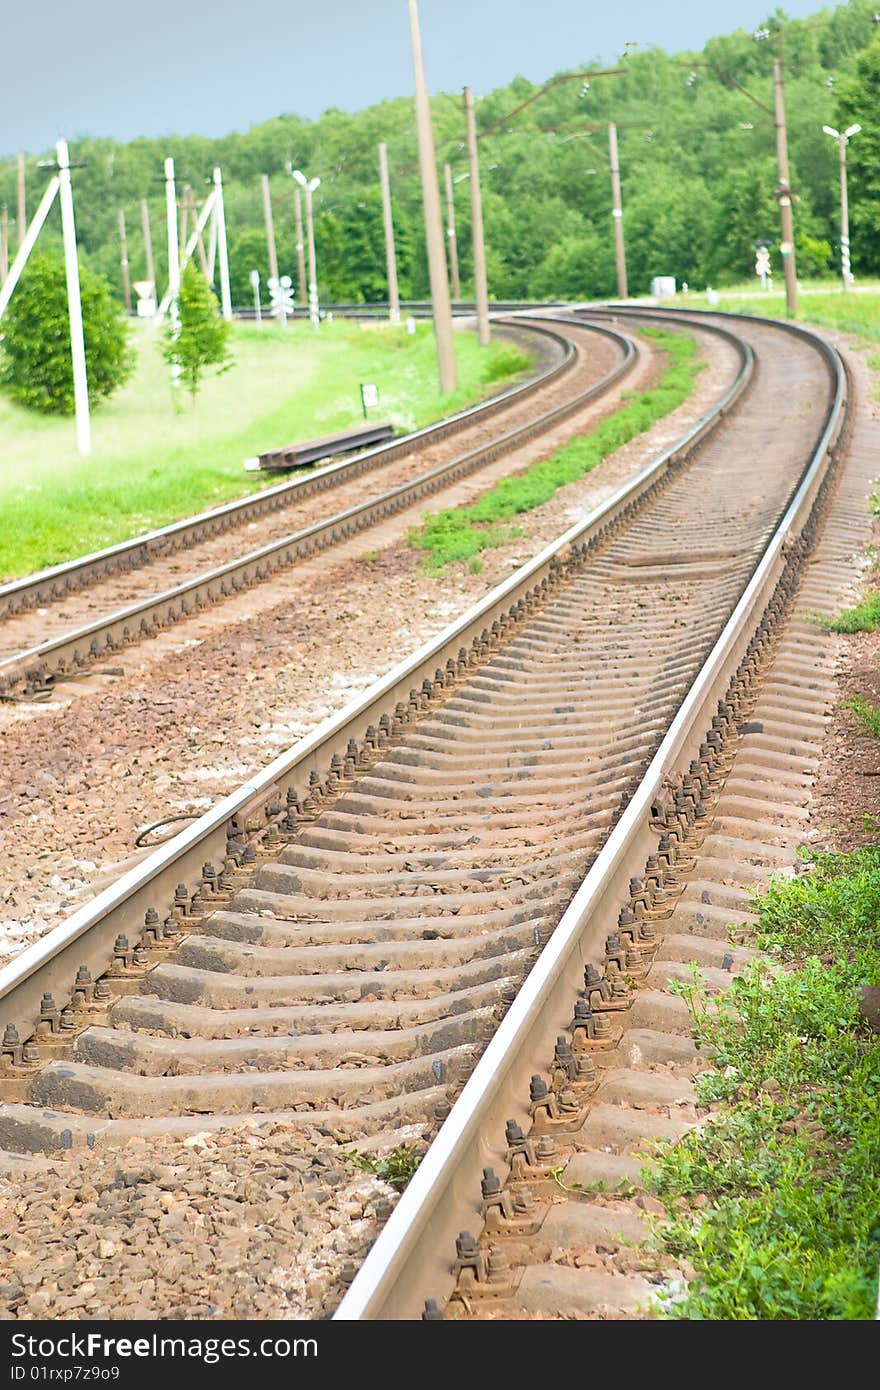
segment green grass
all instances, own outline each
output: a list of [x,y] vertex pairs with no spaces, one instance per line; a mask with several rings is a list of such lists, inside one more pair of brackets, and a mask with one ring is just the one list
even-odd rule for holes
[[[709,1121],[674,1145],[663,1146],[658,1162],[646,1172],[649,1185],[664,1201],[669,1218],[658,1229],[666,1253],[693,1266],[687,1293],[669,1312],[670,1318],[724,1320],[868,1320],[874,1317],[880,1256],[880,1038],[868,1029],[858,1010],[860,987],[880,983],[880,848],[874,846],[848,854],[805,853],[804,872],[795,879],[780,880],[754,902],[760,917],[756,941],[772,958],[753,965],[713,1004],[695,984],[680,989],[692,1006],[698,1045],[711,1057],[712,1067],[697,1080],[700,1099],[715,1109]],[[709,1205],[694,1210],[697,1196]]]
[[422,1152],[408,1145],[399,1145],[393,1151],[381,1156],[360,1153],[355,1150],[344,1155],[355,1168],[373,1175],[397,1189],[402,1190],[406,1187],[419,1165],[423,1156]]
[[646,430],[688,398],[703,364],[694,360],[696,341],[686,333],[646,329],[642,333],[667,354],[668,364],[657,386],[649,391],[630,394],[623,406],[604,420],[590,434],[572,440],[548,458],[515,475],[502,479],[470,506],[446,509],[425,515],[421,526],[409,533],[410,544],[427,552],[425,566],[431,572],[455,561],[469,560],[471,569],[482,551],[509,543],[522,532],[511,520],[547,502],[559,489],[585,476],[609,455]]
[[0,393],[0,579],[70,559],[275,481],[243,472],[243,459],[283,444],[353,426],[362,419],[358,385],[364,380],[378,384],[381,404],[373,415],[410,430],[458,409],[496,389],[496,382],[522,372],[530,363],[523,352],[503,341],[481,350],[473,333],[455,334],[460,387],[447,398],[438,393],[433,332],[421,323],[414,335],[384,326],[334,322],[315,332],[305,323],[287,327],[235,325],[231,344],[236,365],[226,375],[209,377],[194,407],[174,408],[167,370],[148,325],[135,325],[139,365],[132,382],[93,414],[93,454],[83,461],[76,452],[73,420],[27,412]]
[[813,615],[813,620],[828,630],[842,634],[849,634],[874,631],[880,621],[880,590],[872,590],[856,606],[844,609],[834,617],[822,615]]
[[852,711],[861,725],[870,733],[876,737],[880,738],[880,708],[874,707],[861,696],[855,695],[848,701],[844,703],[843,708]]
[[[858,289],[846,292],[834,291],[833,282],[816,282],[803,286],[798,297],[797,320],[813,323],[855,335],[870,342],[880,342],[880,288]],[[719,311],[746,313],[764,317],[785,318],[785,297],[778,291],[769,294],[755,293],[754,283],[743,291],[740,287],[717,291],[720,297],[718,305],[710,306],[704,295],[689,294],[677,297],[674,302],[688,307],[715,308]],[[867,363],[873,371],[880,359],[870,358]]]

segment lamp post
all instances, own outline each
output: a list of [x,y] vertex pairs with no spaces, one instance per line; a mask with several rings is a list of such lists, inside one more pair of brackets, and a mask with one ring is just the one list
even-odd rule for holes
[[308,180],[301,170],[296,169],[292,171],[292,176],[298,185],[304,189],[306,197],[306,211],[309,269],[309,279],[308,292],[310,321],[314,329],[319,326],[319,305],[316,272],[316,259],[312,195],[322,182],[318,176]]
[[846,149],[850,138],[861,131],[861,124],[855,123],[841,133],[825,124],[822,131],[837,141],[839,147],[841,238],[841,261],[843,290],[850,288],[853,282],[851,269],[846,164]]

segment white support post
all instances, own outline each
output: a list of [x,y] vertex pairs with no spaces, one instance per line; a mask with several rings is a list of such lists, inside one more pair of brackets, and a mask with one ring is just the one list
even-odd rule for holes
[[77,441],[81,455],[86,456],[90,453],[91,438],[85,348],[82,315],[73,202],[67,141],[59,140],[56,146],[59,175],[59,188],[67,288],[75,404]]
[[208,273],[211,285],[214,281],[218,242],[217,223],[217,217],[216,202],[212,207],[212,211],[209,234],[208,257]]
[[233,319],[230,289],[228,254],[221,172],[220,167],[215,167],[213,175],[216,198],[216,209],[222,316],[227,321]]
[[[182,272],[191,259],[204,227],[216,206],[216,192],[212,192],[208,197],[197,219],[195,228],[192,232],[184,248],[177,268],[178,276],[178,290]],[[171,285],[156,310],[155,322],[160,322],[172,304]]]
[[[169,285],[167,294],[172,336],[176,338],[180,332],[179,312],[180,270],[174,160],[170,157],[165,160],[164,168],[165,176],[168,263],[168,275]],[[179,387],[181,374],[180,366],[173,363],[171,369],[172,387]],[[158,311],[154,322],[160,322],[162,314]]]
[[0,293],[0,319],[2,317],[40,231],[48,215],[60,186],[60,179],[54,174],[46,189],[36,212],[21,244]]

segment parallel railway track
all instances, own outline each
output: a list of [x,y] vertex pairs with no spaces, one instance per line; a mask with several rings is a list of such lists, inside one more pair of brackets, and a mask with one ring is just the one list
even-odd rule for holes
[[[576,325],[555,329],[543,323],[515,327],[554,349],[554,363],[528,381],[466,411],[410,435],[139,538],[0,587],[0,692],[32,691],[57,678],[76,673],[89,664],[215,601],[269,577],[285,566],[339,541],[463,478],[547,430],[612,388],[636,364],[637,348],[613,329]],[[314,497],[333,497],[338,489],[344,501],[333,512],[319,506],[318,517],[291,531],[286,511]],[[583,350],[584,341],[608,344],[617,360],[598,379]],[[364,476],[390,468],[392,473],[384,488],[366,498],[352,487]],[[228,538],[196,574],[197,550],[229,532]],[[242,553],[242,532],[260,525],[263,543]],[[437,446],[462,440],[463,449],[445,448],[437,462]],[[168,559],[185,549],[185,564]],[[535,409],[535,398],[550,397]],[[190,571],[181,582],[180,569]]]
[[[6,1148],[50,1151],[69,1145],[122,1142],[133,1134],[184,1133],[275,1115],[390,1144],[409,1125],[440,1132],[339,1310],[339,1317],[417,1317],[425,1299],[451,1293],[456,1232],[480,1227],[480,1170],[491,1163],[506,1178],[505,1121],[530,1128],[529,1077],[537,1128],[572,1129],[595,1090],[588,1033],[603,1041],[633,1002],[626,978],[656,954],[658,920],[689,856],[738,718],[810,537],[810,515],[845,425],[846,383],[838,355],[808,333],[759,322],[738,322],[741,371],[722,401],[690,434],[423,650],[0,972],[4,1062],[0,1140]],[[577,1006],[574,1071],[564,1050],[548,1070],[548,1052]],[[620,939],[603,955],[602,941],[617,928]]]

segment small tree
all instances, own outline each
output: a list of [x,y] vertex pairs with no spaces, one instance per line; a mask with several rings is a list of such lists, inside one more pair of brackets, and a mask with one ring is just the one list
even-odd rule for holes
[[[75,403],[64,258],[51,251],[33,256],[13,294],[0,328],[3,337],[0,379],[14,399],[29,408],[48,413],[74,414]],[[131,376],[136,358],[128,340],[128,331],[111,298],[108,283],[81,264],[80,285],[89,400],[92,407],[108,397]]]
[[221,373],[232,365],[228,348],[229,324],[219,316],[217,300],[201,274],[190,261],[184,269],[178,302],[179,308],[179,330],[176,336],[169,324],[162,352],[169,363],[177,367],[194,400],[198,394],[205,369],[215,365]]

